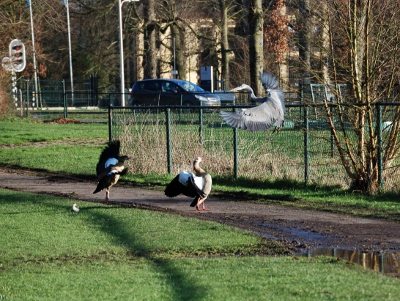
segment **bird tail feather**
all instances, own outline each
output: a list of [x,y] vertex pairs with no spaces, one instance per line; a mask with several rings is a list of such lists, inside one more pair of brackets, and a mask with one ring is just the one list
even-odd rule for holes
[[190,207],[195,207],[197,205],[199,197],[197,195],[192,202],[191,201]]
[[102,187],[101,183],[99,183],[96,188],[94,192],[92,193],[95,194],[99,192],[103,189],[103,185]]

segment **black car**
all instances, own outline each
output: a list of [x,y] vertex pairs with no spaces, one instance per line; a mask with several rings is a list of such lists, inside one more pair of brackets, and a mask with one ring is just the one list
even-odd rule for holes
[[130,97],[129,106],[150,106],[169,105],[198,106],[200,105],[205,106],[220,106],[221,104],[220,98],[216,95],[206,91],[200,87],[188,81],[177,79],[147,79],[138,81],[134,84],[130,93]]

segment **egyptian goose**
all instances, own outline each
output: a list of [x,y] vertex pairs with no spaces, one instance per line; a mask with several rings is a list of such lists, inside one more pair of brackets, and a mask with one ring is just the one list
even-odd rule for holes
[[104,202],[106,204],[108,204],[110,192],[110,188],[116,184],[122,175],[126,174],[127,170],[124,166],[124,162],[130,158],[125,155],[121,156],[119,155],[120,149],[120,141],[116,140],[114,141],[110,141],[102,152],[96,167],[96,171],[98,179],[98,183],[97,187],[93,193],[94,194],[106,188],[106,196]]
[[202,205],[202,210],[206,211],[210,210],[205,207],[204,201],[205,201],[211,191],[212,183],[212,178],[210,174],[205,171],[200,167],[200,163],[204,161],[202,157],[196,157],[193,162],[193,173],[189,173],[185,171],[180,172],[167,186],[164,192],[166,196],[170,197],[174,197],[182,194],[189,197],[194,197],[194,199],[190,205],[191,207],[195,207],[197,211],[201,211],[200,210],[199,206]]

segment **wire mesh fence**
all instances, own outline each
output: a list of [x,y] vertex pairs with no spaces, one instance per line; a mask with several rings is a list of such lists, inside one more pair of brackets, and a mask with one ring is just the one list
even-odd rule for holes
[[[358,156],[359,135],[355,133],[362,128],[366,135],[375,135],[377,145],[366,145],[378,153],[379,183],[384,190],[398,192],[399,172],[399,144],[397,140],[400,126],[397,121],[400,111],[400,103],[376,103],[370,108],[372,123],[357,119],[356,108],[352,102],[346,85],[338,85],[330,87],[314,84],[304,87],[299,93],[290,93],[295,98],[285,99],[286,105],[285,126],[277,133],[272,130],[251,133],[233,129],[226,125],[219,114],[219,110],[236,110],[253,106],[248,93],[235,93],[233,104],[223,103],[221,108],[209,107],[142,107],[118,107],[122,95],[113,91],[99,92],[77,90],[72,98],[71,91],[60,90],[59,82],[41,83],[42,103],[57,102],[57,107],[62,101],[64,106],[58,111],[37,109],[29,111],[45,118],[66,117],[72,113],[76,119],[85,119],[106,122],[107,115],[111,117],[109,121],[110,139],[120,139],[127,152],[135,157],[135,171],[139,173],[176,173],[184,169],[190,169],[191,161],[195,156],[204,156],[207,160],[207,170],[215,174],[231,177],[244,177],[261,180],[270,180],[283,179],[310,183],[336,185],[347,188],[351,183],[350,178],[343,166],[343,160],[348,161],[354,160],[360,162],[365,159]],[[333,116],[332,121],[338,129],[335,137],[341,141],[349,140],[348,147],[355,156],[351,159],[346,152],[340,156],[335,144],[334,137],[326,117],[326,110],[322,103],[327,99]],[[33,82],[26,82],[26,88],[21,99],[28,102],[31,98]],[[84,111],[75,110],[79,104],[86,107]],[[89,110],[91,104],[95,104],[97,110]],[[105,109],[110,105],[109,115]],[[228,95],[220,94],[232,98],[229,91]],[[373,127],[373,131],[369,131],[369,126]]]
[[[176,174],[183,170],[191,170],[191,160],[199,155],[205,157],[204,165],[210,174],[235,178],[242,177],[257,180],[273,181],[279,179],[310,183],[321,185],[337,185],[343,188],[348,188],[351,182],[344,168],[328,122],[314,117],[314,108],[298,104],[287,105],[287,113],[284,127],[277,132],[272,129],[262,132],[250,132],[233,129],[226,125],[219,113],[220,109],[209,107],[193,107],[189,112],[183,107],[170,108],[166,107],[110,107],[110,139],[118,139],[122,141],[123,151],[134,157],[131,168],[138,174]],[[384,190],[398,192],[398,181],[400,177],[398,166],[398,156],[396,153],[389,167],[382,165],[380,170]],[[382,149],[390,142],[391,122],[381,121],[376,133],[381,133]],[[384,105],[386,119],[397,113],[397,106],[388,107]],[[224,110],[236,110],[239,106],[227,106]],[[346,139],[358,139],[349,131]]]
[[65,81],[61,80],[48,80],[38,79],[37,84],[32,80],[21,80],[18,81],[17,86],[18,92],[16,106],[25,109],[27,108],[42,109],[54,108],[67,106],[74,107],[84,107],[99,106],[100,102],[99,97],[109,97],[109,93],[106,92],[102,93],[83,83],[77,83],[76,88],[73,92],[70,90],[66,90]]

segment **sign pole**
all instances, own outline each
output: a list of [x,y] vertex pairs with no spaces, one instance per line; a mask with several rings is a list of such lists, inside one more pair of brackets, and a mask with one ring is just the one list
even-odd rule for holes
[[35,101],[38,94],[38,84],[37,75],[36,56],[36,52],[34,34],[34,30],[33,21],[31,0],[29,2],[30,15],[31,25],[32,40],[33,56],[34,77],[35,88],[35,92],[33,98],[32,96],[33,106],[35,106],[36,101]]

